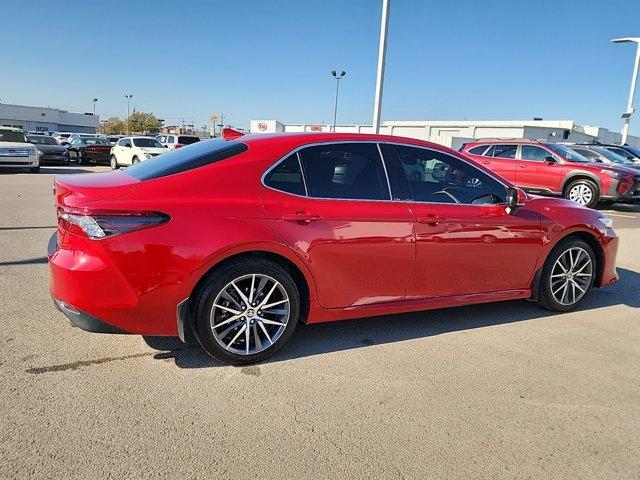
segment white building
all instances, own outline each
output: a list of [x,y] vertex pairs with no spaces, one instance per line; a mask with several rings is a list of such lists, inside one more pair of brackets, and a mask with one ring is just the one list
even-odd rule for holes
[[99,116],[88,113],[73,113],[63,110],[44,107],[37,107],[7,104],[0,104],[0,126],[11,126],[21,128],[26,132],[32,131],[43,132],[65,131],[69,132],[86,133],[95,133],[96,130],[100,123]]
[[[596,126],[581,126],[570,120],[533,120],[511,121],[466,121],[385,121],[379,130],[381,134],[397,135],[430,141],[457,149],[464,143],[478,138],[517,138],[544,139],[557,141],[580,142],[597,140],[603,143],[621,143],[621,134]],[[251,133],[294,132],[332,132],[332,126],[323,124],[284,124],[275,120],[251,120]],[[336,132],[365,133],[373,133],[372,125],[337,125]],[[629,145],[640,147],[640,137],[629,136],[627,141]]]

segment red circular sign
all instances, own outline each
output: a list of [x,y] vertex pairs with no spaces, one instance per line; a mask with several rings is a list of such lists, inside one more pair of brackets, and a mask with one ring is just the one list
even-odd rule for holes
[[267,124],[263,122],[259,122],[257,126],[260,131],[265,131],[267,128]]

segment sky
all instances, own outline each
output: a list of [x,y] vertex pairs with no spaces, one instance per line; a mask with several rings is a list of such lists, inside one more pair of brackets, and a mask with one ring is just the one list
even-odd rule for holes
[[[226,123],[247,128],[251,119],[274,119],[287,123],[332,123],[336,81],[329,74],[332,69],[348,71],[340,86],[338,124],[371,124],[382,0],[351,0],[133,1],[45,1],[2,0],[0,102],[54,107],[83,112],[92,112],[92,99],[97,97],[96,112],[103,118],[127,115],[126,94],[133,94],[131,108],[153,113],[170,125],[184,121],[210,126],[210,113],[224,113]],[[622,36],[640,36],[640,0],[527,0],[391,0],[382,120],[471,120],[566,119],[619,131],[627,101],[635,50],[633,44],[613,45],[609,39]],[[630,134],[640,135],[640,114],[632,123]]]

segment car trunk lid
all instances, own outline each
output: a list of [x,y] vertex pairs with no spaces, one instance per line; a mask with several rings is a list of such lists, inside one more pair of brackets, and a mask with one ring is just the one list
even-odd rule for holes
[[66,175],[56,176],[54,180],[54,193],[56,205],[62,207],[77,207],[92,201],[110,199],[121,197],[131,192],[140,182],[140,181],[122,172],[110,172],[106,173],[99,173]]

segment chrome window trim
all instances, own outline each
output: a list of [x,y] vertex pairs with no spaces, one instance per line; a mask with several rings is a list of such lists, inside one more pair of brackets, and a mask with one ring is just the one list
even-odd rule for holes
[[[265,181],[267,175],[282,162],[292,154],[297,153],[301,150],[308,147],[316,146],[340,144],[363,143],[374,143],[379,146],[380,144],[412,147],[427,150],[452,156],[457,159],[487,175],[505,188],[505,190],[510,187],[491,173],[483,170],[472,164],[458,152],[451,153],[425,146],[408,143],[389,141],[355,140],[340,140],[332,141],[307,143],[290,150],[263,172],[260,181],[263,187],[282,194],[309,200],[329,200],[365,202],[382,202],[405,203],[412,203],[430,205],[461,205],[478,208],[486,207],[486,205],[465,204],[459,203],[429,202],[413,200],[394,200],[392,196],[387,200],[348,199],[340,198],[311,197],[307,195],[304,196],[276,189],[266,184]],[[382,158],[385,173],[390,186],[390,184],[384,158]],[[495,206],[502,206],[506,205],[506,201],[498,204],[492,204]],[[304,171],[302,170],[303,179],[304,177]]]

